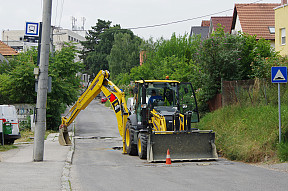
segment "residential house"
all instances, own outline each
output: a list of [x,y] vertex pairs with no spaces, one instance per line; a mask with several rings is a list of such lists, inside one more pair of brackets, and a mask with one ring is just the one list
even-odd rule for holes
[[256,35],[256,39],[260,39],[263,38],[270,41],[271,46],[275,48],[275,23],[274,8],[279,6],[281,4],[269,3],[255,3],[253,4],[235,4],[231,29],[231,34],[237,34],[241,32],[251,35]]
[[226,33],[230,33],[230,31],[232,23],[232,16],[218,16],[216,17],[211,17],[210,22],[209,30],[209,34],[210,34],[217,30],[220,26],[224,28],[224,32]]
[[288,15],[288,7],[287,0],[282,0],[281,3],[281,5],[275,8],[275,50],[281,52],[279,53],[283,56],[288,55],[288,50],[287,37],[286,39],[288,32],[288,21],[287,23]]
[[209,26],[192,26],[191,29],[190,36],[202,35],[201,36],[201,40],[206,39],[208,37],[209,31]]
[[16,51],[12,48],[6,44],[4,42],[0,41],[0,62],[7,61],[8,61],[7,58],[17,55],[18,55],[18,52]]
[[201,24],[201,26],[193,26],[191,27],[190,36],[199,35],[201,35],[201,38],[202,40],[207,38],[208,36],[210,23],[209,19],[207,22],[207,20],[203,20]]
[[210,20],[202,20],[201,24],[202,28],[204,26],[208,26],[209,28],[210,24]]

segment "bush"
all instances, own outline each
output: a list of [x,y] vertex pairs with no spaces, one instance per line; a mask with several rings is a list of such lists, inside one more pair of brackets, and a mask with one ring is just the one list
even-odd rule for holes
[[278,147],[278,151],[277,153],[279,158],[282,162],[287,161],[288,161],[288,142],[282,142],[278,145],[277,149]]

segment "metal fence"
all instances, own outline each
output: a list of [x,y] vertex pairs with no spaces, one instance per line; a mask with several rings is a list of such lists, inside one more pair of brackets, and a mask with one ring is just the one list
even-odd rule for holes
[[247,80],[227,81],[223,81],[222,84],[222,106],[224,106],[234,104],[249,104],[253,105],[262,104],[268,104],[267,89],[269,89],[270,84],[265,81],[267,80],[262,80],[256,79],[254,80]]
[[[258,105],[277,104],[277,85],[273,84],[269,81],[264,79],[256,79],[252,80],[248,80],[226,81],[222,81],[221,94],[216,95],[214,98],[209,101],[209,107],[210,111],[212,111],[225,106],[236,104],[257,106]],[[284,103],[288,102],[288,93],[287,89],[288,89],[286,84],[282,84],[281,95],[284,99],[282,99]]]

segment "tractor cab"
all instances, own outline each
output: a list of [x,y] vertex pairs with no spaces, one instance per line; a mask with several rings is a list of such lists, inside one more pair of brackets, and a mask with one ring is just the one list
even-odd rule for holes
[[177,113],[185,114],[185,113],[189,112],[191,116],[191,123],[195,123],[199,122],[199,116],[198,111],[197,104],[194,91],[191,83],[181,83],[177,81],[173,80],[149,80],[145,81],[136,81],[136,90],[135,94],[136,104],[135,110],[136,108],[137,121],[140,122],[142,121],[143,113],[142,113],[144,108],[147,114],[145,122],[151,117],[151,111],[155,111],[163,116],[170,118]]

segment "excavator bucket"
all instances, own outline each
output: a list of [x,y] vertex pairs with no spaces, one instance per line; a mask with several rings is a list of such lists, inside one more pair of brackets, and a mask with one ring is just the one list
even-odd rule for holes
[[67,146],[72,145],[71,140],[70,140],[67,128],[64,128],[60,127],[59,130],[59,135],[58,140],[60,144],[60,145],[65,146]]
[[215,160],[219,158],[216,151],[216,147],[214,143],[215,139],[215,133],[211,131],[203,131],[197,130],[199,131],[187,132],[182,132],[170,134],[157,133],[157,134],[153,133],[149,135],[147,149],[147,158],[148,162],[152,162],[165,161],[166,157],[167,150],[169,149],[170,155],[172,161],[184,161],[207,160]]

